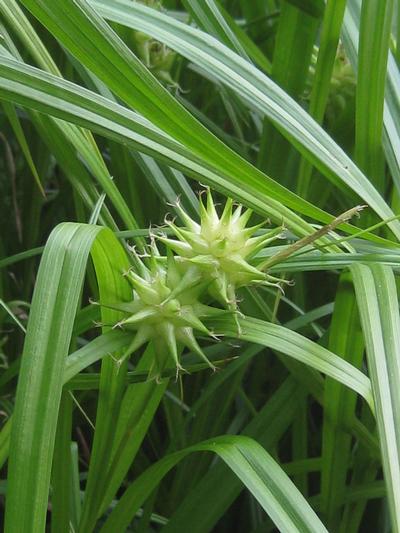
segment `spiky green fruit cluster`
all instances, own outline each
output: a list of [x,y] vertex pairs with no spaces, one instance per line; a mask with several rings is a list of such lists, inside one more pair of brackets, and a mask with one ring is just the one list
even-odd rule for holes
[[[325,120],[328,126],[331,127],[336,124],[340,125],[349,115],[354,113],[354,104],[356,85],[356,79],[354,71],[346,54],[343,45],[340,43],[337,49],[330,82],[325,114]],[[316,64],[318,56],[318,48],[313,54],[308,78],[306,84],[305,98],[309,99],[313,88],[316,69]]]
[[171,75],[171,70],[176,57],[176,53],[172,49],[168,48],[165,44],[160,42],[141,32],[136,31],[134,34],[134,43],[136,52],[139,58],[144,64],[160,81],[164,82],[171,87],[177,87],[178,85],[173,79]]
[[145,344],[152,341],[155,348],[156,359],[150,373],[158,377],[167,363],[166,357],[172,357],[178,372],[183,370],[179,359],[179,345],[185,346],[200,357],[215,371],[214,365],[207,358],[196,339],[195,333],[216,338],[213,334],[202,322],[204,318],[219,315],[225,311],[204,304],[199,300],[209,282],[204,280],[196,267],[183,268],[172,253],[168,253],[167,257],[161,257],[153,241],[147,255],[148,265],[134,252],[136,261],[136,270],[131,269],[124,274],[132,287],[132,301],[107,305],[128,315],[113,327],[119,327],[136,332],[132,341],[124,356],[129,356]]
[[[280,236],[282,228],[276,228],[259,235],[254,235],[264,224],[246,227],[251,215],[251,210],[242,211],[241,205],[234,207],[232,200],[228,199],[222,213],[219,217],[210,191],[206,191],[207,200],[205,205],[200,197],[200,224],[191,219],[178,204],[176,208],[185,226],[180,228],[172,222],[167,223],[175,235],[175,240],[162,235],[153,236],[147,253],[141,257],[132,249],[136,266],[124,274],[132,287],[132,300],[127,303],[101,304],[123,312],[126,316],[114,326],[134,331],[134,335],[131,344],[121,358],[121,362],[145,344],[151,341],[155,349],[156,358],[150,375],[158,376],[168,363],[168,358],[172,358],[178,372],[183,370],[179,356],[181,347],[186,347],[206,362],[211,368],[216,369],[207,358],[196,339],[198,335],[216,337],[204,324],[204,320],[228,312],[237,317],[238,309],[236,292],[238,288],[252,284],[280,286],[281,281],[265,273],[250,261],[258,251]],[[155,237],[166,246],[167,256],[161,256],[155,242]],[[211,297],[223,305],[222,309],[207,305]]]
[[326,110],[326,119],[329,125],[336,123],[354,112],[354,103],[356,88],[356,77],[353,69],[342,45],[339,45],[336,56],[333,68]]
[[[143,63],[158,79],[169,87],[179,89],[178,83],[172,78],[171,73],[176,56],[176,52],[163,43],[144,33],[139,31],[132,32],[134,50],[139,58]],[[162,9],[160,0],[142,0],[141,3],[159,11]]]
[[249,262],[259,251],[273,241],[281,236],[283,228],[279,227],[265,232],[259,236],[254,235],[265,223],[247,227],[252,212],[249,208],[243,212],[241,205],[234,207],[232,199],[227,200],[221,216],[217,212],[210,189],[206,193],[206,205],[200,200],[200,224],[189,217],[179,204],[175,207],[185,224],[184,228],[176,226],[172,221],[166,221],[177,239],[158,237],[161,241],[178,255],[180,261],[190,265],[194,265],[202,273],[203,279],[209,281],[208,288],[209,294],[227,308],[233,310],[237,310],[237,289],[246,285],[255,284],[280,287],[282,280],[267,274]]

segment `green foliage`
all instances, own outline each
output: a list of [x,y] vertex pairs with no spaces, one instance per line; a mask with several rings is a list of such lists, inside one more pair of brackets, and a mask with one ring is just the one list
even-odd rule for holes
[[0,524],[7,533],[120,531],[177,533],[299,531],[346,533],[385,531],[400,533],[400,322],[397,276],[400,268],[400,93],[398,5],[394,2],[271,0],[150,0],[0,0],[0,99],[2,104],[0,146]]

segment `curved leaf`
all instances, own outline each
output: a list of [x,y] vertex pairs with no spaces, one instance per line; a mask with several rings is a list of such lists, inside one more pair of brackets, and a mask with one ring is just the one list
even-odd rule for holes
[[237,323],[233,318],[222,317],[213,319],[212,324],[216,331],[229,337],[242,339],[251,342],[261,344],[283,353],[335,379],[358,393],[366,400],[372,411],[374,411],[374,405],[370,381],[367,376],[346,361],[326,349],[303,336],[282,326],[257,319],[246,317],[238,320],[241,331],[239,335]]
[[400,399],[399,395],[400,385],[400,317],[395,279],[391,268],[383,265],[372,265],[364,264],[351,267],[365,342],[372,387],[376,407],[379,438],[382,454],[383,467],[393,531],[400,532]]
[[210,451],[219,455],[243,482],[274,522],[281,532],[305,531],[310,532],[326,532],[325,528],[307,502],[284,472],[274,460],[262,447],[249,437],[239,436],[222,436],[199,444],[165,457],[146,470],[136,481],[132,483],[110,515],[102,529],[102,533],[112,533],[126,529],[139,508],[161,480],[177,463],[193,452]]
[[114,296],[122,298],[129,296],[130,290],[120,272],[127,267],[127,263],[121,262],[124,252],[112,232],[99,226],[65,223],[56,227],[49,238],[40,265],[30,313],[19,378],[11,435],[5,527],[6,532],[22,531],[31,532],[44,531],[48,498],[51,468],[57,420],[63,382],[64,365],[70,344],[73,326],[85,273],[88,256],[94,242],[113,242],[113,251],[103,264],[103,278],[99,280],[100,284],[105,283]]

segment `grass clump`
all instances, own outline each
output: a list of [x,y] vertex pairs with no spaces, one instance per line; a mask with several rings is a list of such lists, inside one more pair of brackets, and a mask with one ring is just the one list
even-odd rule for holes
[[325,2],[207,0],[129,2],[125,0],[0,0],[1,45],[0,50],[1,148],[0,167],[0,526],[6,533],[79,532],[197,533],[346,532],[400,531],[400,496],[399,369],[400,321],[398,291],[399,251],[399,37],[396,2],[329,1]]

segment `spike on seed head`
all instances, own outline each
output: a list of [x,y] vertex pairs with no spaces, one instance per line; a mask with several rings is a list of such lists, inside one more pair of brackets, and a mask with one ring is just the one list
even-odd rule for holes
[[242,215],[239,211],[239,215],[240,215],[238,218],[238,226],[242,229],[244,229],[246,227],[247,223],[250,219],[253,213],[254,212],[250,209],[246,209]]
[[232,220],[232,207],[233,203],[232,199],[228,198],[221,216],[220,221],[221,224],[226,225],[230,224]]

